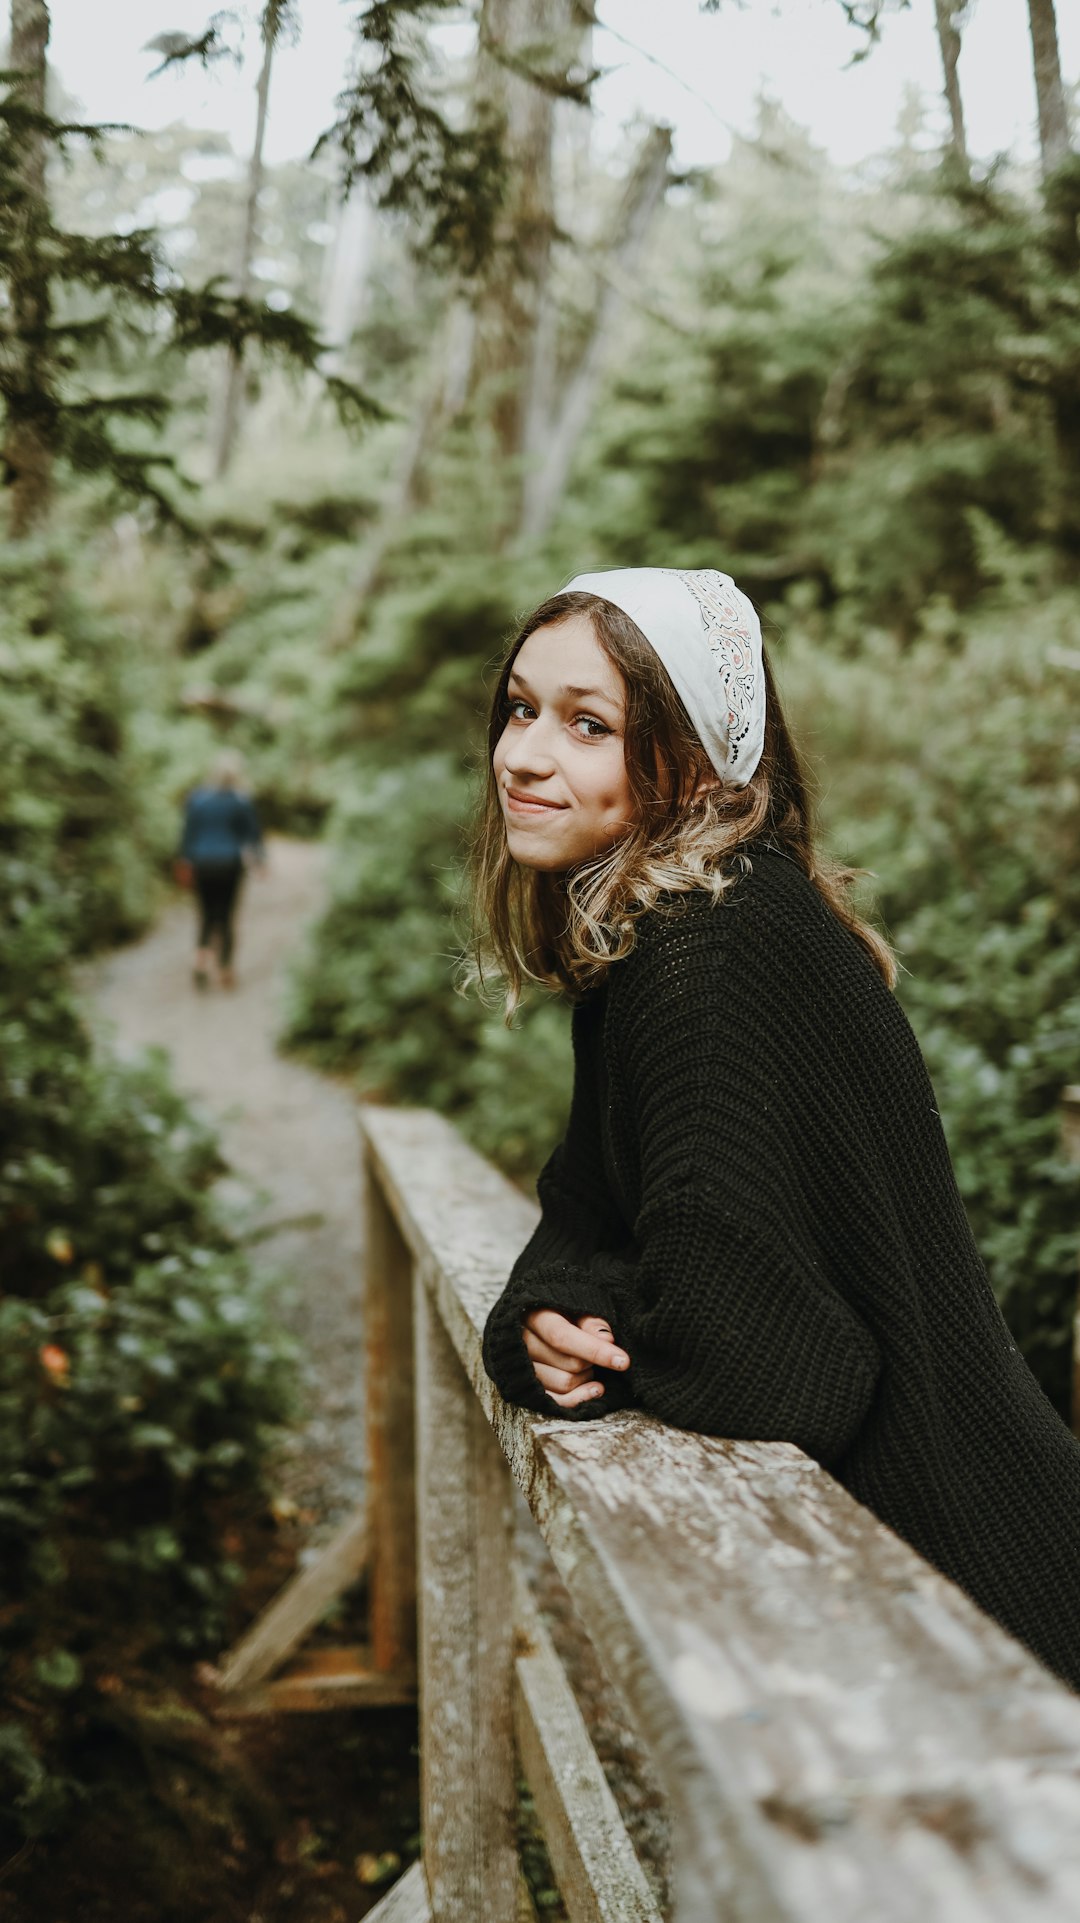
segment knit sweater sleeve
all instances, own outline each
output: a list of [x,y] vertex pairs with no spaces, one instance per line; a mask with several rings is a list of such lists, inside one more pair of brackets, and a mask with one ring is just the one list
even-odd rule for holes
[[[772,996],[782,985],[746,979],[745,922],[735,901],[684,915],[655,916],[622,970],[610,1016],[623,1099],[634,1113],[640,1158],[640,1203],[630,1247],[550,1245],[542,1232],[516,1265],[487,1344],[488,1369],[508,1397],[549,1414],[591,1420],[629,1402],[677,1426],[730,1437],[791,1441],[825,1464],[843,1456],[867,1414],[881,1365],[871,1332],[831,1284],[790,1207],[792,1145],[785,1130],[783,1013]],[[560,1410],[535,1381],[520,1332],[523,1315],[544,1305],[569,1316],[603,1315],[632,1362],[623,1376],[600,1371],[606,1394],[571,1411]]]

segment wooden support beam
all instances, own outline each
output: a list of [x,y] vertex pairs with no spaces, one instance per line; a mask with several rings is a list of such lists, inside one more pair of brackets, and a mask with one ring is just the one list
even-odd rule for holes
[[366,1426],[370,1636],[374,1665],[390,1673],[415,1671],[417,1627],[416,1560],[415,1423],[412,1275],[412,1258],[373,1173],[366,1151],[363,1171],[364,1243],[365,1420]]
[[647,1882],[595,1752],[573,1693],[520,1570],[515,1571],[514,1608],[519,1650],[515,1665],[514,1712],[519,1758],[531,1791],[558,1886],[572,1923],[661,1923],[661,1914]]
[[367,1916],[366,1923],[434,1923],[423,1862],[417,1861],[405,1872]]
[[[1080,1166],[1080,1085],[1074,1084],[1062,1088],[1060,1109],[1062,1150],[1066,1159]],[[1071,1414],[1073,1432],[1080,1436],[1080,1290],[1078,1290],[1074,1311],[1072,1329],[1072,1381]]]
[[367,1646],[338,1646],[312,1649],[278,1677],[228,1693],[223,1702],[228,1716],[261,1715],[292,1711],[315,1711],[364,1708],[407,1704],[416,1700],[416,1675],[387,1673],[373,1667]]
[[220,1687],[225,1694],[250,1688],[272,1674],[325,1614],[333,1602],[361,1574],[367,1550],[367,1529],[364,1514],[357,1514],[347,1520],[310,1565],[300,1571],[277,1594],[220,1664]]
[[433,1923],[515,1923],[518,1914],[517,1793],[511,1702],[514,1654],[511,1582],[513,1513],[511,1480],[505,1460],[423,1284],[417,1278],[415,1302],[418,1463],[421,1825]]

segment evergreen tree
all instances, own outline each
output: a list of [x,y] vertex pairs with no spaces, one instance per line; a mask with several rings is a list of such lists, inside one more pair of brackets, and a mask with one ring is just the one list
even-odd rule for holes
[[[164,480],[173,461],[157,440],[140,437],[139,428],[160,429],[170,408],[163,372],[166,355],[218,347],[238,355],[249,342],[288,366],[316,369],[324,347],[314,327],[295,313],[276,311],[244,291],[228,296],[213,282],[186,288],[167,267],[151,230],[95,236],[63,229],[53,217],[48,184],[48,158],[80,140],[99,150],[107,127],[57,120],[46,108],[45,92],[49,15],[45,0],[12,0],[12,67],[0,74],[0,285],[6,297],[0,315],[0,405],[3,409],[6,476],[11,491],[10,532],[20,538],[41,524],[48,511],[55,463],[60,459],[77,472],[103,475],[127,495],[151,499],[166,518],[184,519]],[[356,420],[381,412],[369,396],[336,375],[326,382],[343,413]],[[156,366],[156,385],[116,384],[102,392],[98,369],[110,362],[121,368]]]
[[[263,159],[273,58],[280,35],[292,18],[289,0],[268,0],[261,14],[260,33],[263,50],[256,90],[257,106],[255,135],[249,164],[242,230],[237,261],[236,290],[243,299],[250,296],[260,197],[263,175]],[[243,345],[227,350],[225,377],[215,452],[215,474],[219,479],[226,471],[232,457],[239,425],[243,376]]]
[[53,399],[44,344],[50,317],[50,283],[43,251],[47,144],[45,116],[46,53],[51,25],[45,0],[11,0],[10,59],[18,77],[18,93],[9,110],[21,121],[21,141],[0,147],[0,186],[8,213],[4,264],[7,268],[11,347],[8,370],[5,460],[11,495],[11,530],[17,537],[27,534],[44,517],[51,480],[51,440],[48,423]]

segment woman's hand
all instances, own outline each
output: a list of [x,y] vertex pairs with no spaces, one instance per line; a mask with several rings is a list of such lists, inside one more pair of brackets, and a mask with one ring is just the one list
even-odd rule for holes
[[604,1394],[603,1385],[591,1379],[594,1366],[623,1370],[629,1366],[629,1356],[615,1345],[610,1326],[600,1317],[584,1316],[573,1322],[551,1308],[531,1311],[523,1322],[523,1337],[538,1381],[556,1404],[568,1408]]

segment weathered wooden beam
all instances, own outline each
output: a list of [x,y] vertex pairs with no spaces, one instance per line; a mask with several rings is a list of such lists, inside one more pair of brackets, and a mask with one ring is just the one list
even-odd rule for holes
[[517,1795],[512,1721],[513,1631],[511,1572],[513,1518],[511,1478],[501,1452],[428,1295],[418,1279],[414,1303],[416,1349],[421,1818],[425,1867],[434,1923],[515,1923],[518,1910],[518,1861],[515,1830]]
[[339,1595],[361,1574],[367,1551],[367,1526],[364,1514],[350,1516],[310,1564],[283,1586],[220,1664],[220,1687],[225,1694],[252,1687],[273,1673],[319,1621]]
[[484,1318],[535,1218],[535,1209],[437,1117],[426,1112],[368,1111],[363,1118],[375,1169],[416,1261],[419,1277],[511,1465],[599,1655],[652,1753],[673,1808],[677,1923],[1014,1923],[1076,1923],[1080,1882],[1080,1699],[791,1445],[734,1442],[682,1432],[632,1411],[585,1424],[530,1415],[505,1405],[483,1372],[479,1344]]
[[432,1913],[423,1862],[417,1861],[405,1872],[367,1916],[366,1923],[433,1923]]
[[576,1700],[520,1570],[515,1570],[514,1611],[518,1645],[514,1709],[519,1758],[530,1788],[560,1893],[573,1923],[661,1923],[661,1917],[592,1744]]
[[416,1519],[412,1259],[365,1155],[363,1168],[365,1401],[370,1638],[375,1666],[392,1673],[416,1669]]
[[[1066,1159],[1080,1166],[1080,1085],[1072,1084],[1062,1088],[1060,1108],[1062,1150]],[[1072,1322],[1072,1376],[1071,1415],[1073,1432],[1080,1435],[1080,1291],[1078,1291]]]
[[368,1646],[325,1646],[309,1651],[278,1676],[229,1693],[223,1700],[223,1710],[231,1717],[272,1714],[284,1712],[368,1708],[407,1704],[416,1700],[417,1691],[415,1674],[384,1672],[373,1667]]

